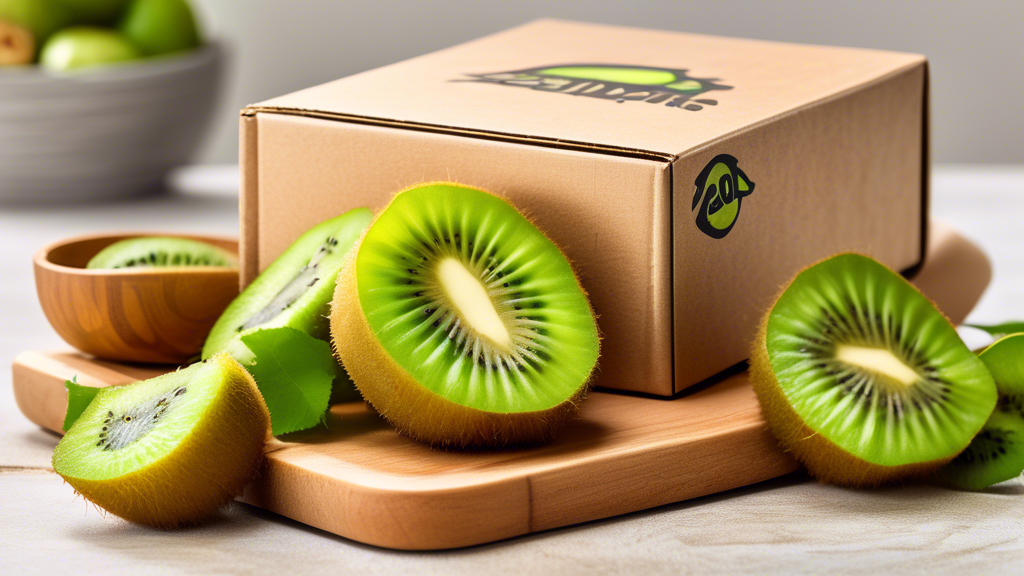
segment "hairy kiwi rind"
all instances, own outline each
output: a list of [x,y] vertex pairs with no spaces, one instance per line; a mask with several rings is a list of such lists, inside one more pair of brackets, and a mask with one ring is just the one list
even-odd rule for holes
[[[254,381],[247,371],[225,352],[206,360],[218,364],[229,375],[222,392],[205,410],[202,419],[176,447],[173,451],[159,461],[119,477],[105,480],[90,480],[62,475],[78,494],[109,512],[132,522],[167,529],[197,524],[212,517],[225,505],[241,494],[243,488],[258,474],[263,457],[265,444],[270,435],[270,414]],[[62,470],[55,453],[54,468],[59,474]],[[169,458],[174,464],[155,468]]]
[[[791,405],[780,386],[772,367],[767,345],[768,325],[776,304],[793,282],[803,272],[831,258],[829,257],[807,266],[794,275],[779,292],[767,312],[763,315],[750,353],[749,364],[750,381],[760,404],[761,410],[771,432],[782,448],[804,466],[807,471],[820,482],[853,488],[876,487],[906,480],[926,479],[955,458],[960,452],[945,458],[896,466],[886,466],[873,463],[849,453],[809,427]],[[922,293],[911,283],[900,277],[903,282],[927,300],[951,328],[956,329],[949,318],[942,313],[932,300]],[[959,450],[967,448],[969,442]]]
[[[366,235],[380,216],[386,211],[386,206],[375,217],[350,252],[337,280],[330,316],[331,340],[335,354],[364,399],[400,433],[415,440],[440,448],[499,448],[538,444],[550,441],[566,423],[578,417],[581,403],[586,397],[597,369],[596,363],[586,379],[572,396],[560,404],[542,411],[507,413],[488,412],[453,402],[429,390],[418,382],[392,358],[378,340],[367,320],[358,294],[356,261]],[[430,182],[411,186],[397,193],[392,200],[408,190],[433,185],[453,185],[446,182]],[[491,192],[462,184],[454,185],[497,196]],[[578,288],[585,294],[574,270]]]

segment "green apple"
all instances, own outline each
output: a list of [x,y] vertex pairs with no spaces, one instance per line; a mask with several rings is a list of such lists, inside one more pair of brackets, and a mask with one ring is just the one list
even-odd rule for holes
[[103,28],[82,26],[63,29],[52,36],[45,44],[40,54],[40,64],[47,69],[60,72],[137,59],[143,57],[140,51],[122,35],[115,31]]
[[25,29],[32,34],[36,47],[40,46],[56,31],[71,24],[73,20],[71,13],[53,0],[0,0],[0,20],[7,22]]
[[121,32],[148,55],[162,54],[192,49],[200,45],[200,41],[196,23],[192,10],[186,0],[132,0],[120,26]]
[[107,24],[114,21],[124,12],[129,0],[51,0],[72,14],[77,23]]

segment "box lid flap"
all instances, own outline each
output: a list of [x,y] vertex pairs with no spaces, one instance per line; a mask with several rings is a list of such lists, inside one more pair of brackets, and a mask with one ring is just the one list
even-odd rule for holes
[[880,79],[925,62],[923,56],[874,50],[812,46],[637,29],[552,20],[542,20],[437,52],[283,96],[250,107],[242,113],[269,111],[401,124],[420,128],[517,138],[670,159],[724,135]]

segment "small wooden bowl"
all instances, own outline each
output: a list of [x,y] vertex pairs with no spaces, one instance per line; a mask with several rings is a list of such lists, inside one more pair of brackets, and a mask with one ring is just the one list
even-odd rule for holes
[[[199,353],[210,329],[230,302],[239,294],[239,273],[237,268],[203,267],[187,267],[152,269],[89,270],[84,267],[92,257],[105,247],[120,240],[142,236],[169,235],[152,233],[126,233],[82,236],[64,240],[43,248],[34,257],[34,268],[37,291],[43,311],[56,332],[75,348],[102,359],[132,362],[174,364],[184,363]],[[207,242],[238,254],[237,241],[229,238],[175,234],[174,236]]]

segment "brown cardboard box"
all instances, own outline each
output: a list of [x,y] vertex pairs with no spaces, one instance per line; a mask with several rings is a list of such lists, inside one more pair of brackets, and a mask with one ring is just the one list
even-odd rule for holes
[[922,56],[857,49],[815,47],[544,20],[445,50],[250,106],[241,117],[243,283],[250,281],[307,227],[355,206],[382,207],[394,192],[419,182],[449,180],[484,188],[509,198],[557,242],[576,265],[597,313],[604,340],[597,386],[669,396],[743,362],[758,320],[782,284],[800,268],[841,250],[866,253],[899,270],[909,270],[922,263],[927,192],[927,64]]

